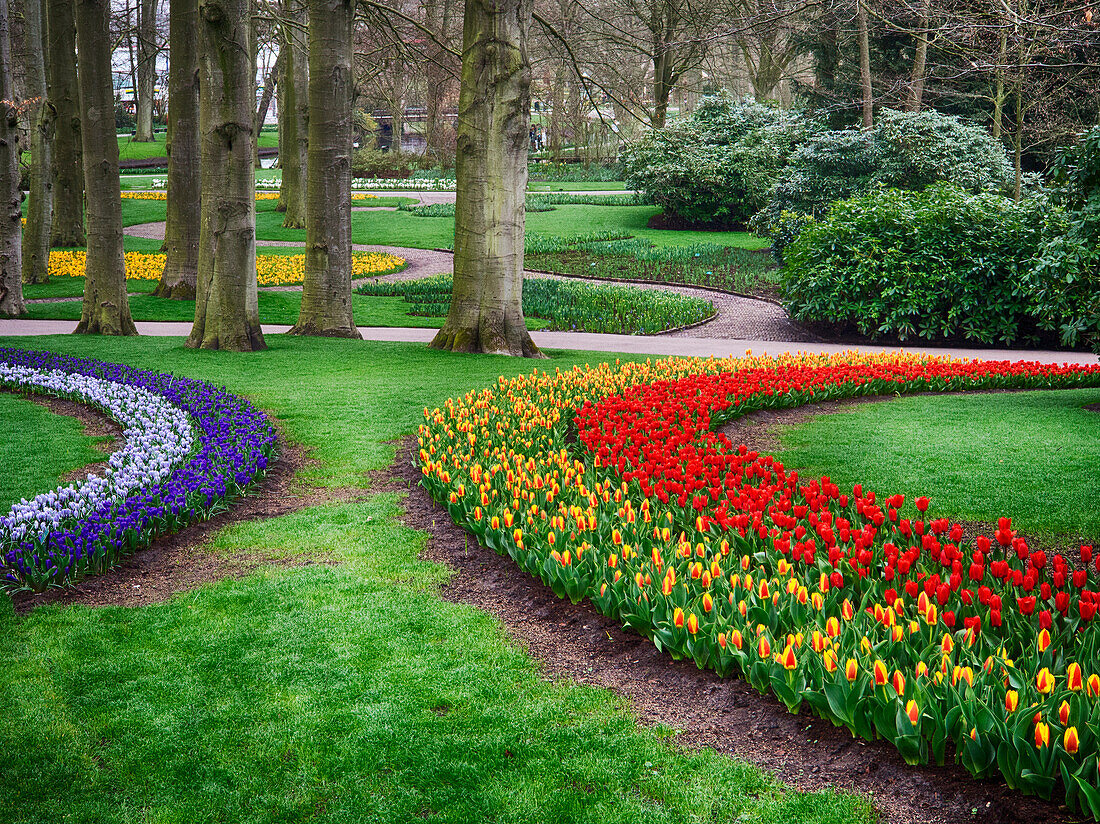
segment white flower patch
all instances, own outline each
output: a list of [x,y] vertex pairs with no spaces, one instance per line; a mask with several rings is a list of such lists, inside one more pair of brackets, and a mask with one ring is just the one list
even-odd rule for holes
[[101,408],[123,427],[124,446],[109,456],[108,466],[101,475],[90,474],[84,479],[14,504],[7,515],[0,517],[0,545],[42,538],[66,520],[86,517],[106,501],[125,498],[135,492],[164,481],[192,450],[194,439],[189,414],[147,390],[93,377],[52,370],[39,370],[0,362],[0,384],[12,388],[34,387],[47,393],[76,398]]

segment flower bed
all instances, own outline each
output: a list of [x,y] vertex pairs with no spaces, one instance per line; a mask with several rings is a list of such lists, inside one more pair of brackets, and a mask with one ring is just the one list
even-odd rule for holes
[[[305,255],[270,255],[258,254],[257,259],[257,279],[260,286],[292,285],[301,283],[303,278]],[[352,257],[352,278],[372,277],[400,271],[406,267],[406,259],[391,254],[375,252],[353,252]],[[124,253],[127,280],[159,280],[163,274],[166,258],[164,254],[133,252]],[[82,251],[51,251],[49,262],[49,277],[84,277],[86,253]]]
[[101,571],[116,563],[119,557],[147,544],[157,534],[172,531],[212,513],[264,472],[275,452],[276,434],[265,416],[243,400],[203,382],[106,363],[39,352],[0,349],[0,386],[76,399],[97,406],[124,426],[125,447],[112,455],[105,472],[16,503],[0,521],[0,591],[41,590],[71,583],[88,573]]
[[[121,199],[167,201],[167,193],[163,191],[127,191],[121,193]],[[277,200],[280,196],[279,192],[255,192],[255,201]],[[276,180],[273,185],[268,185],[270,181],[256,180],[256,187],[263,189],[280,188],[280,182]],[[377,195],[357,193],[352,195],[352,201],[359,201],[377,199]],[[167,187],[167,180],[153,178],[150,185],[154,189],[163,189]]]
[[1061,780],[1069,805],[1100,817],[1100,673],[1097,666],[1100,563],[1085,546],[1077,559],[1030,550],[1004,517],[993,534],[966,541],[962,527],[932,513],[926,496],[911,502],[861,489],[841,490],[827,478],[803,480],[773,459],[735,446],[711,428],[744,412],[861,395],[996,388],[1059,388],[1100,385],[1100,368],[888,357],[871,358],[813,357],[716,361],[672,360],[516,378],[429,412],[419,434],[424,483],[460,523],[567,598],[585,598],[672,653],[724,674],[736,673],[797,712],[801,704],[862,737],[890,739],[909,763],[942,762],[950,751],[976,777],[1000,772],[1015,789],[1049,797]]

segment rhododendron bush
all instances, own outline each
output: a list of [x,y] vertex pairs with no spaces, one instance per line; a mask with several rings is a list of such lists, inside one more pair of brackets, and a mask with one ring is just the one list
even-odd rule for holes
[[1071,557],[1034,550],[1014,530],[1008,512],[988,534],[974,534],[936,513],[927,495],[911,500],[862,488],[842,489],[828,478],[801,478],[773,458],[731,443],[716,427],[746,412],[862,395],[991,389],[1051,389],[1100,385],[1100,367],[957,361],[892,355],[659,361],[534,374],[501,382],[428,412],[418,435],[424,484],[462,525],[573,602],[586,598],[676,657],[746,679],[761,692],[770,691],[794,713],[804,702],[816,713],[864,738],[885,737],[910,763],[943,762],[950,753],[976,777],[1000,773],[1015,789],[1048,797],[1062,784],[1069,804],[1100,818],[1100,618],[1100,557],[1084,546]]

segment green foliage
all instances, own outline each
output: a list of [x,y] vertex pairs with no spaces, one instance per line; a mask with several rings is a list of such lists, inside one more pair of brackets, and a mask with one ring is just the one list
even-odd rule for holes
[[1053,197],[1065,210],[1051,216],[1047,224],[1043,242],[1027,280],[1026,287],[1033,304],[1033,312],[1041,329],[1057,334],[1061,344],[1068,346],[1085,345],[1100,353],[1100,125],[1084,135],[1079,143],[1062,154],[1055,165],[1054,178],[1057,187]]
[[528,167],[529,179],[533,181],[562,182],[617,181],[622,179],[623,170],[621,164],[592,164],[551,162],[529,162]]
[[791,150],[801,138],[805,126],[801,116],[747,100],[736,102],[724,95],[705,98],[694,114],[661,130],[652,131],[622,152],[626,185],[641,192],[667,214],[699,226],[733,227],[743,223],[763,206]]
[[796,320],[856,329],[867,336],[891,335],[903,341],[918,337],[929,341],[959,338],[981,342],[1010,344],[1029,339],[1033,331],[1021,286],[1040,239],[1039,201],[1030,200],[1020,205],[993,193],[972,194],[952,185],[940,184],[921,192],[878,190],[835,204],[827,217],[805,230],[786,250],[781,290],[788,310]]
[[[552,211],[556,205],[632,206],[638,206],[642,201],[637,195],[581,195],[570,193],[530,193],[526,195],[525,208],[528,213]],[[455,214],[455,202],[426,204],[410,203],[398,207],[403,211],[407,211],[418,217],[446,217],[453,218]]]
[[778,264],[782,265],[784,261],[784,252],[787,246],[791,243],[808,227],[814,223],[814,217],[808,214],[786,210],[781,210],[777,218],[771,221],[761,221],[762,233],[771,240],[772,244],[771,248],[772,256]]
[[[523,311],[526,316],[548,320],[547,329],[620,334],[652,334],[701,321],[715,313],[712,302],[663,291],[538,278],[525,278],[523,290]],[[356,290],[359,295],[400,296],[413,305],[409,312],[414,315],[445,316],[449,309],[453,281],[451,276],[442,274],[419,280],[364,284]]]
[[826,213],[832,203],[866,191],[875,185],[919,191],[938,181],[949,181],[971,192],[1006,191],[1013,181],[1013,170],[1002,146],[981,128],[931,110],[917,113],[884,110],[872,130],[849,129],[817,132],[793,152],[762,213],[753,220],[753,229],[765,235],[784,210],[817,216]]
[[420,155],[394,151],[383,151],[369,144],[353,152],[351,168],[353,178],[409,178],[421,161]]

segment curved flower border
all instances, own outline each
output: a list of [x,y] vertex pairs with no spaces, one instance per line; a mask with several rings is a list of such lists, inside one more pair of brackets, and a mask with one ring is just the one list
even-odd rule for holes
[[211,514],[265,471],[275,454],[276,434],[266,417],[245,400],[204,382],[89,359],[68,357],[46,352],[0,349],[0,383],[7,387],[72,397],[93,403],[124,425],[127,445],[111,456],[107,472],[16,504],[0,522],[0,591],[40,590],[74,582],[84,575],[108,569],[123,555],[147,544],[158,534],[174,530]]
[[959,761],[977,777],[1000,772],[1011,787],[1049,797],[1061,778],[1069,805],[1100,817],[1100,672],[1090,672],[1100,650],[1100,581],[1087,546],[1078,561],[1031,551],[1004,517],[994,535],[966,540],[961,526],[930,515],[928,498],[879,497],[859,487],[844,493],[829,478],[802,480],[776,460],[735,446],[712,427],[747,411],[863,395],[1004,388],[1062,388],[1100,385],[1100,367],[936,360],[931,358],[838,356],[709,361],[674,360],[520,377],[429,411],[419,433],[423,482],[460,523],[573,602],[587,596],[602,611],[651,638],[658,647],[724,674],[737,673],[796,712],[804,700],[813,711],[860,736],[891,740],[910,764],[944,760],[949,740]]

